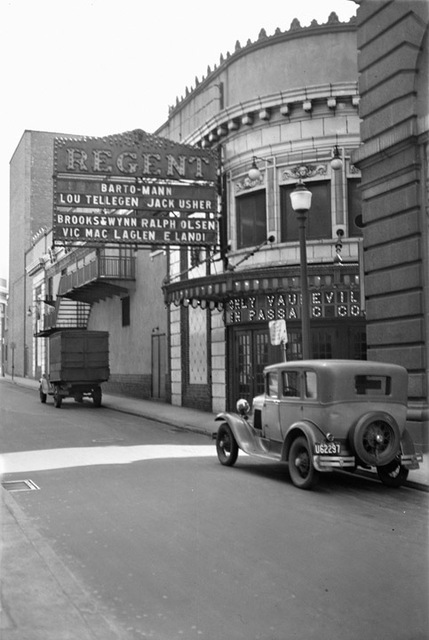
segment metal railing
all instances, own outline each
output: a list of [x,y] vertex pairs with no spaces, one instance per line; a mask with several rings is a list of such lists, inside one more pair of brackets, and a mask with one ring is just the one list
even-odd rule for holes
[[64,274],[61,278],[58,291],[59,296],[66,294],[72,290],[83,286],[97,279],[122,280],[135,280],[135,257],[116,257],[98,256],[95,260],[83,266],[68,274]]

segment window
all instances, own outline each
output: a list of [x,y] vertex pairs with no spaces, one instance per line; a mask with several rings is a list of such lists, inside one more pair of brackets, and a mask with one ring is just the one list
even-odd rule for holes
[[[331,186],[329,181],[321,182],[310,182],[306,184],[307,188],[312,192],[312,199],[311,208],[307,215],[306,228],[306,235],[307,239],[316,239],[331,238],[332,233],[331,216]],[[281,242],[290,242],[299,240],[298,218],[296,213],[292,209],[290,198],[290,193],[295,189],[295,185],[281,187]]]
[[267,376],[267,395],[268,395],[273,398],[278,398],[278,377],[277,372],[270,372]]
[[208,378],[208,364],[207,341],[207,316],[205,311],[199,307],[195,308],[189,307],[188,313],[189,347],[189,384],[207,384]]
[[360,188],[361,182],[359,179],[349,179],[347,182],[348,215],[349,237],[362,236],[362,215],[361,192]]
[[196,267],[203,263],[205,259],[205,251],[204,247],[198,246],[189,246],[189,260],[190,268]]
[[289,371],[287,372],[283,372],[282,387],[283,396],[288,397],[300,397],[300,386],[299,373],[295,371]]
[[312,350],[314,359],[331,359],[333,356],[333,344],[334,338],[331,331],[326,331],[322,330],[314,330],[312,333]]
[[304,375],[305,383],[305,392],[306,398],[317,398],[317,377],[315,372],[311,371],[307,371]]
[[391,378],[386,376],[363,375],[355,376],[355,390],[358,395],[381,395],[386,396],[391,394]]
[[49,277],[47,283],[46,299],[52,301],[53,299],[53,277]]
[[122,309],[122,325],[123,327],[131,325],[130,324],[130,297],[128,296],[121,299]]
[[236,198],[237,237],[237,248],[241,248],[258,245],[265,241],[267,236],[266,225],[266,196],[265,191],[256,191]]

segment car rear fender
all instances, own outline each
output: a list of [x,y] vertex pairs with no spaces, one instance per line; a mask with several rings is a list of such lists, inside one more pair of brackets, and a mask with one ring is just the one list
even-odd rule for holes
[[406,455],[415,455],[415,450],[414,443],[412,439],[410,434],[406,428],[401,435],[401,439],[400,444],[401,454]]
[[287,461],[290,447],[293,441],[299,436],[305,436],[309,444],[311,451],[314,451],[314,444],[324,439],[324,436],[320,429],[313,423],[305,421],[300,421],[290,426],[287,432],[283,445],[281,457],[282,461]]
[[[256,440],[256,435],[248,419],[237,414],[233,413],[222,412],[216,416],[215,421],[220,422],[227,423],[230,427],[239,447],[246,452],[253,451]],[[215,438],[217,434],[213,434]]]

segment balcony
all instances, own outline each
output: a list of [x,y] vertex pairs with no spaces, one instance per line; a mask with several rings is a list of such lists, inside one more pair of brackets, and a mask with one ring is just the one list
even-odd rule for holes
[[57,295],[65,298],[90,304],[110,297],[126,295],[135,285],[135,257],[110,257],[101,255],[94,260],[61,277]]

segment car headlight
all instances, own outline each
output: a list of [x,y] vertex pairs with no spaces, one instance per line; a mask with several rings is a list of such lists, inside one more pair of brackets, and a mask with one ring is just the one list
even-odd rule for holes
[[236,404],[237,412],[241,415],[245,415],[249,413],[250,411],[250,406],[248,401],[244,399],[239,399]]

